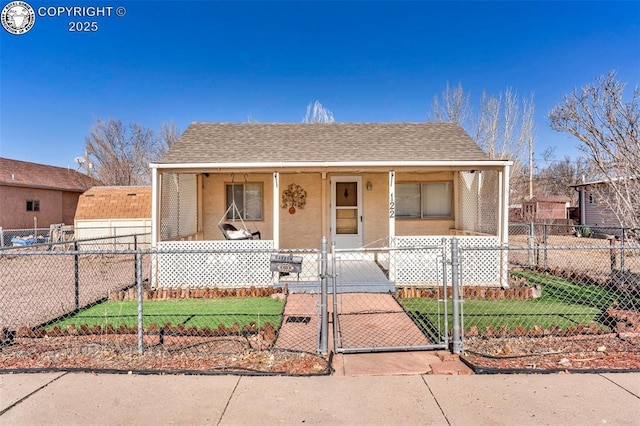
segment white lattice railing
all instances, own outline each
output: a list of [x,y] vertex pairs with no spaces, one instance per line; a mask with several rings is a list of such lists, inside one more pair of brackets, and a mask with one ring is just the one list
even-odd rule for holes
[[[412,250],[403,250],[391,251],[389,259],[389,269],[390,279],[398,285],[440,285],[443,281],[443,271],[442,260],[443,256],[450,261],[451,257],[451,236],[404,236],[394,238],[393,243],[395,248],[423,247],[427,248]],[[498,236],[456,236],[458,243],[464,254],[461,273],[463,285],[499,285],[501,280],[500,273],[500,251],[495,249],[499,244]],[[451,268],[447,267],[447,283],[451,282]],[[487,250],[473,250],[473,248],[487,248]]]
[[191,288],[202,287],[236,288],[253,286],[262,287],[272,284],[272,274],[270,270],[270,255],[273,248],[273,240],[253,240],[231,241],[223,240],[221,241],[181,241],[159,242],[157,248],[158,252],[154,256],[154,270],[152,281],[155,287],[187,287]]

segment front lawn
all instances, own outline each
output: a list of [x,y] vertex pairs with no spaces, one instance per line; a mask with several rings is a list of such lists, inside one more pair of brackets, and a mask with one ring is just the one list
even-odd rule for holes
[[[195,326],[199,328],[206,327],[215,330],[221,323],[226,327],[230,327],[237,322],[241,327],[254,322],[258,328],[268,321],[277,329],[279,327],[284,306],[284,300],[275,300],[269,297],[251,298],[188,299],[143,301],[143,324],[145,328],[154,323],[160,327],[170,322],[174,327],[181,324],[187,327]],[[90,327],[97,325],[104,327],[110,325],[116,328],[123,324],[129,327],[136,327],[138,318],[137,307],[137,301],[108,301],[83,310],[63,320],[51,324],[46,328],[50,331],[55,325],[64,330],[68,325],[72,324],[77,328],[84,324]]]
[[[520,300],[512,299],[465,299],[462,305],[465,333],[475,326],[481,333],[491,326],[497,331],[503,326],[512,331],[519,326],[526,330],[533,330],[538,327],[545,330],[555,328],[566,331],[571,327],[586,326],[593,322],[600,329],[608,329],[603,322],[604,311],[620,296],[615,293],[594,285],[575,284],[565,279],[531,272],[520,272],[519,276],[525,277],[530,284],[539,284],[542,289],[542,296],[535,299]],[[398,301],[423,331],[431,335],[443,329],[444,321],[442,317],[443,303],[432,299],[418,298],[405,298]],[[449,316],[452,311],[452,304],[450,299],[448,305]],[[449,317],[449,328],[452,321]]]

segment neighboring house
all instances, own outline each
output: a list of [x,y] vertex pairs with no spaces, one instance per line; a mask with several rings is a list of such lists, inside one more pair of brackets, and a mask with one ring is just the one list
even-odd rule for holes
[[560,195],[542,195],[540,196],[535,196],[529,200],[522,203],[523,220],[527,222],[540,223],[554,223],[554,221],[560,221],[568,219],[568,211],[571,201],[569,197]]
[[[151,164],[153,185],[152,244],[158,248],[213,249],[235,247],[239,249],[318,249],[323,235],[339,249],[440,244],[443,236],[458,235],[467,236],[479,244],[497,246],[507,242],[508,219],[509,161],[489,159],[459,125],[451,123],[400,123],[378,124],[353,123],[309,124],[239,124],[193,123],[160,161]],[[238,227],[261,232],[261,240],[225,241],[219,225],[231,221]],[[165,278],[159,273],[155,285],[188,285],[189,278]],[[203,271],[215,265],[215,258],[203,255],[202,259],[191,261]],[[167,261],[165,272],[171,267]],[[496,258],[495,269],[500,269]]]
[[93,178],[71,169],[28,162],[4,158],[0,158],[0,228],[7,229],[22,229],[47,228],[52,224],[72,224],[79,196],[89,188],[100,183]]
[[607,196],[608,180],[593,180],[595,181],[586,182],[579,184],[571,185],[579,194],[578,202],[580,214],[580,225],[594,227],[609,227],[618,228],[622,226],[614,213],[603,198]]
[[131,235],[136,234],[148,234],[144,237],[141,237],[139,242],[149,242],[149,236],[151,228],[151,187],[131,186],[98,186],[90,189],[80,196],[76,211],[74,224],[77,239],[84,239]]

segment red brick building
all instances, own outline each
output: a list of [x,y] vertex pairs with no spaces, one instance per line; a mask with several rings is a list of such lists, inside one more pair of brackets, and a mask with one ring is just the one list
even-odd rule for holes
[[73,224],[79,196],[89,188],[101,184],[93,178],[71,169],[28,162],[4,158],[0,158],[0,227],[4,229],[13,229],[46,228],[53,224]]

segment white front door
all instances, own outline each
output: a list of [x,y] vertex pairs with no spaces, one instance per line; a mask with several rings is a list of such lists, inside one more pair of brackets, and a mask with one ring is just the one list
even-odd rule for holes
[[355,248],[362,247],[363,243],[362,223],[362,182],[361,177],[347,176],[349,177],[333,177],[331,180],[331,235],[332,241],[335,241],[337,248]]

